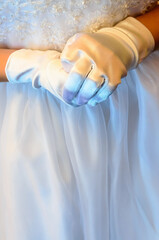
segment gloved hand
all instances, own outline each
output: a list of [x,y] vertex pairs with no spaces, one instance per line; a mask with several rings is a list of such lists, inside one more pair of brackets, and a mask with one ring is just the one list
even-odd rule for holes
[[7,79],[12,83],[26,83],[31,82],[33,87],[38,88],[42,87],[46,89],[54,95],[61,100],[65,102],[62,97],[62,93],[64,84],[67,79],[68,75],[64,70],[61,64],[60,57],[60,53],[54,50],[43,51],[26,49],[22,49],[16,51],[10,55],[5,68]]
[[64,100],[71,104],[71,103],[75,103],[78,105],[82,105],[87,103],[92,106],[107,99],[107,98],[115,89],[120,82],[121,84],[121,78],[127,75],[127,71],[130,69],[136,68],[139,63],[153,51],[155,43],[152,35],[148,29],[141,23],[133,17],[128,17],[113,27],[101,29],[95,33],[78,33],[68,40],[61,55],[61,60],[63,67],[69,74],[68,80],[66,82],[63,91],[63,96]]

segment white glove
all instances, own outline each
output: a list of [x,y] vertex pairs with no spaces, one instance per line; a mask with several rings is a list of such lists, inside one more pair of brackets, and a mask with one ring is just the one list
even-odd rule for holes
[[82,105],[87,103],[92,106],[107,99],[107,98],[115,89],[120,82],[121,84],[121,78],[127,75],[127,71],[134,68],[146,57],[153,51],[155,43],[151,32],[141,23],[133,17],[128,17],[113,27],[101,29],[95,33],[90,34],[82,33],[75,34],[72,38],[69,39],[61,55],[62,64],[65,70],[70,73],[67,81],[65,84],[63,91],[63,99],[69,103],[75,103],[79,105]]
[[26,49],[20,49],[22,50],[18,50],[11,54],[7,62],[5,70],[6,71],[6,75],[10,83],[26,83],[31,82],[34,88],[38,88],[42,87],[46,89],[58,98],[63,101],[62,94],[64,84],[66,81],[68,77],[68,75],[64,70],[61,64],[60,57],[60,53],[54,50],[43,51]]

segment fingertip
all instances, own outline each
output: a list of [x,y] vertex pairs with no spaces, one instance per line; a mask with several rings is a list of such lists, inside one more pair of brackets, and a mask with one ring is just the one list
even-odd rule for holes
[[78,105],[82,105],[86,104],[89,100],[90,99],[81,95],[79,95],[78,97],[77,95],[76,102]]
[[83,83],[84,79],[81,75],[75,72],[71,72],[69,75],[67,80],[64,86],[63,93],[63,97],[70,102],[72,100],[79,90]]
[[96,101],[89,101],[88,104],[89,106],[93,107],[97,105],[99,103]]
[[66,102],[70,104],[72,100],[74,97],[75,93],[71,91],[67,90],[69,89],[64,89],[63,92],[63,98]]

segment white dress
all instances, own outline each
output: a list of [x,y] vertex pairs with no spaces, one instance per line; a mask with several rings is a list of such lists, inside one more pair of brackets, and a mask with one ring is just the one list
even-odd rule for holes
[[[137,69],[130,71],[108,100],[94,107],[84,106],[77,108],[66,105],[44,89],[36,90],[32,88],[31,84],[18,84],[0,83],[0,240],[142,240],[159,240],[159,234],[159,82],[159,51],[155,51],[137,67]],[[111,26],[127,16],[142,13],[154,6],[155,0],[81,0],[39,0],[35,1],[31,0],[0,0],[0,43],[12,47],[20,46],[25,48],[52,49],[62,50],[67,39],[75,33],[81,31],[92,32],[104,26]]]

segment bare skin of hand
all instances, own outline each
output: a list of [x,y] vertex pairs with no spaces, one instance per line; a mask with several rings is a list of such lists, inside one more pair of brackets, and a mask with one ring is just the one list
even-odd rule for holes
[[6,82],[8,81],[6,77],[5,71],[5,67],[8,59],[10,55],[11,54],[15,51],[17,50],[11,49],[0,49],[0,82]]
[[159,24],[159,6],[156,7],[151,11],[143,15],[138,16],[136,19],[146,26],[152,34],[154,38],[155,42],[155,49],[158,49],[159,47],[159,26],[158,28]]

